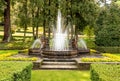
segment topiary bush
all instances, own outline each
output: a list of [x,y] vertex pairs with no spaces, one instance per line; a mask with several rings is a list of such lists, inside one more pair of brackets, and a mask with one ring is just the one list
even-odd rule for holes
[[91,67],[91,81],[120,81],[120,73],[119,75],[120,71],[120,65],[112,64],[109,65],[105,64],[92,64]]
[[32,63],[30,62],[8,62],[2,61],[4,62],[0,62],[0,81],[30,81],[31,79],[31,75]]

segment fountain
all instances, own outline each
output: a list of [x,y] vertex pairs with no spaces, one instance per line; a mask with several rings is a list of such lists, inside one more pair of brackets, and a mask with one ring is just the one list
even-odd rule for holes
[[68,28],[64,29],[64,30],[62,29],[66,27],[64,27],[64,22],[63,21],[65,20],[62,20],[62,17],[60,9],[58,9],[57,22],[57,24],[56,29],[52,32],[54,33],[53,36],[53,40],[52,47],[48,48],[45,48],[43,51],[42,56],[45,57],[55,57],[53,58],[58,57],[58,58],[62,57],[60,58],[72,57],[76,57],[77,55],[77,50],[75,49],[76,50],[70,49],[69,48],[69,42],[67,36],[68,38],[67,29]]
[[[87,47],[85,43],[81,38],[77,40],[75,37],[73,39],[69,39],[70,35],[68,33],[70,27],[72,27],[69,21],[67,25],[64,24],[64,22],[65,22],[61,14],[61,12],[59,8],[58,11],[56,24],[56,28],[55,26],[54,29],[52,33],[53,33],[53,35],[52,39],[46,39],[42,40],[42,41],[41,43],[40,39],[37,39],[33,44],[32,48],[30,49],[29,50],[29,54],[31,54],[31,50],[34,55],[36,49],[33,47],[35,47],[35,44],[39,44],[40,46],[40,44],[42,45],[38,48],[37,49],[38,49],[41,56],[45,58],[71,58],[79,56],[80,54],[89,53],[89,49],[87,49]],[[70,31],[72,32],[75,30]],[[33,51],[34,49],[34,53]]]

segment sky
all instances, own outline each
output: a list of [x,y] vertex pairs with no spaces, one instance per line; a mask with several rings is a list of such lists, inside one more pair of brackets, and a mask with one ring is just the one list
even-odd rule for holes
[[[111,0],[106,0],[106,3],[109,4],[111,3]],[[104,3],[101,3],[101,6],[104,6]]]

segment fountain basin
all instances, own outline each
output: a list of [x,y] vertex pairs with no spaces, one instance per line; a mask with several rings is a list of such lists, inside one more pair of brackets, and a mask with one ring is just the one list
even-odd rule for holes
[[78,51],[76,50],[67,50],[57,51],[59,50],[55,51],[55,50],[44,49],[42,52],[42,56],[48,58],[69,58],[76,57],[78,53]]
[[85,54],[90,54],[90,49],[78,48],[77,47],[78,51],[78,55]]
[[41,49],[39,48],[32,48],[28,50],[28,54],[31,55],[35,55],[40,56],[41,54]]

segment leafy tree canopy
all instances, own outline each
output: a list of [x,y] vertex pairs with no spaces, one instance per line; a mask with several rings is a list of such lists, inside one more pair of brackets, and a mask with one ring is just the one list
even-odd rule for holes
[[101,12],[97,20],[97,28],[96,26],[95,31],[96,39],[95,37],[96,41],[96,44],[99,46],[120,46],[120,42],[119,44],[120,40],[120,5],[117,5],[117,4],[113,2],[111,5],[104,8],[102,8]]

